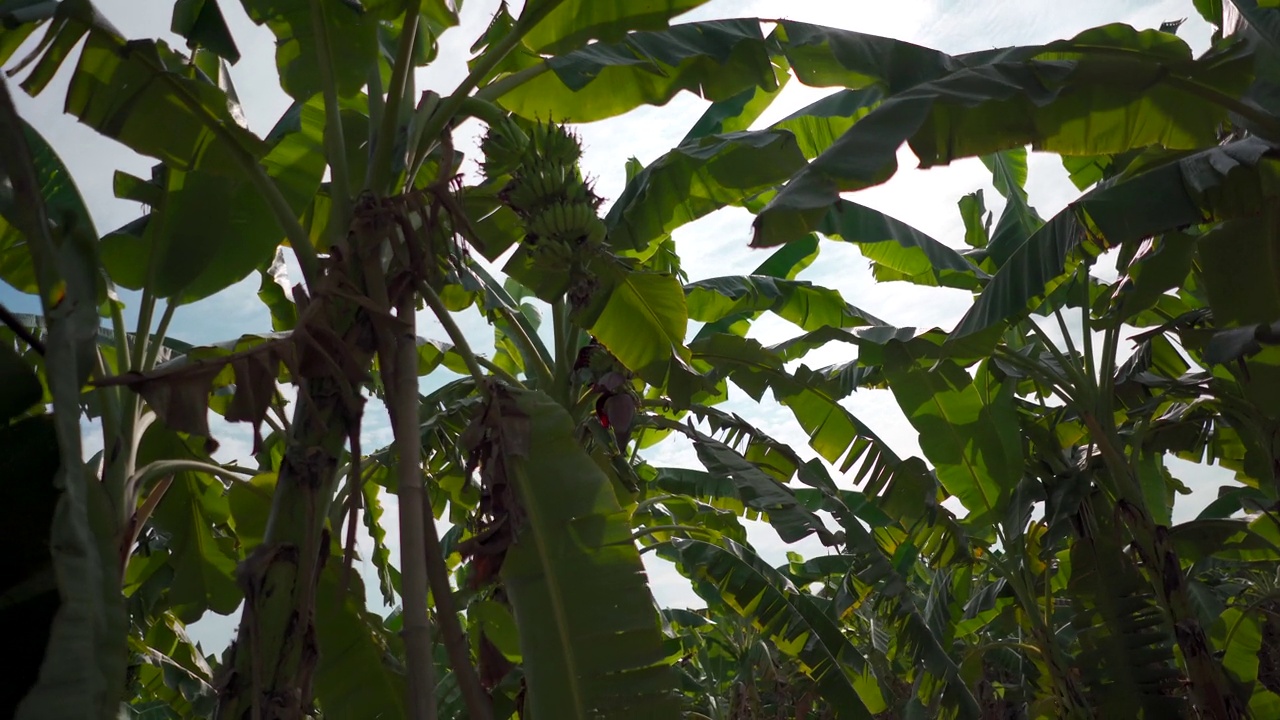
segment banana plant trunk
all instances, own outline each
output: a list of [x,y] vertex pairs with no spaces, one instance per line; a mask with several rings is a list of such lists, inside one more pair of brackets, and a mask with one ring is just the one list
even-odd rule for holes
[[1085,414],[1085,421],[1099,445],[1103,457],[1120,488],[1120,496],[1115,503],[1119,513],[1130,530],[1138,553],[1151,576],[1158,599],[1170,619],[1188,676],[1192,701],[1203,717],[1219,720],[1241,720],[1247,716],[1247,710],[1233,692],[1220,661],[1213,656],[1212,647],[1193,607],[1178,554],[1166,527],[1158,525],[1143,505],[1127,460],[1119,450],[1115,429],[1095,414]]
[[227,671],[220,686],[219,718],[300,718],[311,701],[311,677],[318,657],[314,626],[314,594],[327,541],[323,530],[325,513],[333,493],[338,460],[347,434],[339,403],[332,397],[317,402],[319,393],[303,391],[293,424],[293,430],[276,485],[265,541],[242,563],[240,581],[245,598],[239,631],[224,660]]
[[310,299],[296,289],[299,321],[293,333],[298,357],[291,369],[300,390],[278,477],[263,543],[245,559],[238,573],[245,599],[237,637],[224,658],[224,675],[220,678],[218,717],[223,720],[304,718],[312,702],[312,680],[318,657],[314,618],[316,589],[331,542],[324,522],[336,490],[337,473],[347,440],[359,431],[363,402],[359,387],[371,368],[376,346],[371,317],[349,295],[363,292],[362,248],[377,248],[377,242],[360,242],[376,236],[378,227],[366,227],[350,236],[358,242],[353,248],[335,247],[325,262],[325,271]]
[[435,680],[430,623],[428,617],[428,585],[424,524],[435,519],[424,520],[424,487],[419,430],[419,400],[416,367],[417,356],[416,343],[415,300],[408,294],[398,304],[398,318],[404,327],[396,333],[380,332],[379,360],[383,369],[387,407],[394,435],[398,481],[398,503],[401,535],[402,613],[407,672],[407,697],[408,717],[412,720],[434,720],[437,716],[434,695]]
[[1232,691],[1220,660],[1214,657],[1212,646],[1192,606],[1180,560],[1167,528],[1155,524],[1148,514],[1129,503],[1121,503],[1121,510],[1135,532],[1139,554],[1154,576],[1158,597],[1167,609],[1172,621],[1174,634],[1189,675],[1193,700],[1204,717],[1216,720],[1242,720],[1248,716],[1245,707]]

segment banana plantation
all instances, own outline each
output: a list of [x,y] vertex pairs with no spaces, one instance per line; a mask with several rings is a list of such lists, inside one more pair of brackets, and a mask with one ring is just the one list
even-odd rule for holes
[[[109,19],[131,11],[88,0],[0,0],[0,516],[9,548],[0,578],[0,629],[9,658],[0,688],[0,716],[34,720],[101,718],[586,720],[1280,718],[1280,2],[1194,0],[1178,10],[1211,38],[1194,49],[1178,16],[1155,28],[1108,23],[1057,41],[952,54],[884,36],[778,18],[685,19],[707,0],[535,0],[485,7],[486,27],[456,45],[462,0],[173,0],[167,38],[125,36]],[[937,237],[864,201],[909,159],[927,170],[974,157],[992,189],[942,198],[963,233]],[[660,119],[691,98],[703,114],[656,160],[585,171],[582,135],[637,111]],[[829,247],[853,248],[885,294],[905,286],[961,311],[949,327],[903,327],[801,273],[843,273]],[[191,342],[177,313],[249,278],[270,321],[213,343]],[[742,275],[690,277],[699,220],[720,211],[754,216],[739,245],[756,269]],[[1063,210],[1041,217],[1028,190],[1028,165],[1047,157],[1075,187]],[[67,168],[96,144],[141,156],[150,174],[103,167],[111,187]],[[291,101],[267,133],[248,129],[250,77]],[[274,36],[274,65],[246,68],[231,13]],[[94,135],[92,144],[62,143],[28,107],[50,100]],[[876,393],[919,445],[891,444],[855,401]],[[96,225],[92,190],[134,203],[136,219],[117,228]],[[1190,470],[1216,479],[1194,513],[1173,513]],[[699,600],[684,607],[654,599],[659,569]],[[769,113],[783,89],[803,86],[815,100],[787,115]],[[467,63],[448,93],[423,88],[441,62]],[[213,648],[187,630],[223,617],[227,636]],[[232,459],[218,448],[229,422],[253,448]],[[677,445],[692,462],[667,463]]]

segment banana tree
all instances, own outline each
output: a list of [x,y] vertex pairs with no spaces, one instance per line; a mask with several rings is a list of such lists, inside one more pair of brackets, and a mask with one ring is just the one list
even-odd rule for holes
[[[0,62],[43,25],[22,88],[39,94],[82,39],[66,110],[104,135],[160,162],[150,180],[118,174],[115,191],[150,208],[144,218],[99,238],[54,154],[9,106],[0,107],[8,194],[0,194],[6,283],[41,295],[47,323],[45,369],[53,415],[33,411],[26,360],[5,357],[21,395],[6,429],[51,451],[37,472],[62,493],[48,523],[58,596],[39,673],[17,699],[32,718],[92,707],[114,716],[129,649],[139,658],[129,687],[173,712],[234,717],[325,715],[619,717],[674,714],[680,700],[636,543],[674,558],[712,605],[748,617],[801,672],[805,706],[859,718],[884,710],[978,717],[1009,672],[952,655],[977,632],[1012,632],[983,612],[1021,606],[1052,696],[1071,714],[1124,697],[1129,686],[1078,691],[1057,652],[1095,654],[1149,630],[1150,608],[1122,606],[1096,580],[1103,567],[1152,592],[1178,643],[1198,709],[1219,718],[1243,711],[1225,673],[1258,689],[1247,702],[1265,709],[1272,677],[1254,647],[1271,631],[1264,598],[1208,593],[1182,578],[1181,552],[1212,570],[1266,556],[1269,518],[1171,529],[1159,451],[1204,448],[1177,433],[1208,426],[1214,452],[1237,466],[1249,491],[1227,494],[1244,509],[1274,496],[1275,432],[1264,380],[1276,318],[1245,309],[1214,267],[1214,242],[1270,255],[1249,217],[1270,204],[1277,122],[1267,109],[1267,74],[1250,72],[1276,11],[1238,2],[1256,34],[1251,42],[1222,41],[1198,59],[1172,34],[1109,25],[1060,43],[953,56],[901,42],[790,21],[667,24],[697,0],[649,5],[546,0],[495,14],[460,85],[448,96],[414,90],[415,71],[434,60],[436,38],[458,20],[446,1],[242,3],[250,18],[276,35],[279,84],[295,102],[264,139],[244,129],[228,66],[240,55],[215,2],[175,2],[174,27],[191,45],[187,56],[155,41],[126,41],[87,0],[1,4]],[[958,252],[901,222],[838,195],[888,179],[905,140],[926,165],[1032,145],[1064,154],[1082,184],[1100,183],[1064,214],[1044,222],[1030,210],[1010,153],[990,158],[1008,207],[988,238],[975,198],[966,199],[970,251]],[[577,166],[578,144],[556,121],[599,121],[689,90],[713,102],[680,145],[647,167],[631,166],[626,189],[605,215]],[[814,259],[815,232],[858,245],[880,278],[976,290],[974,309],[953,333],[895,328],[795,275]],[[1101,491],[1067,510],[1081,518],[1063,573],[1052,579],[1025,545],[1028,462],[1101,447],[1084,483]],[[276,333],[198,349],[157,368],[172,312],[259,270]],[[672,230],[731,204],[757,212],[756,245],[785,244],[751,276],[683,281]],[[732,384],[757,400],[767,390],[793,413],[817,456],[862,484],[860,493],[839,487],[826,468],[716,406]],[[815,571],[778,572],[746,546],[737,514],[766,518],[786,541],[815,535],[842,554]],[[919,434],[926,459],[901,457],[839,401],[864,387],[888,387]],[[1083,269],[1099,251],[1162,233],[1125,280],[1144,289],[1105,300]],[[228,613],[244,601],[238,638],[214,671],[180,629],[207,609]],[[208,409],[254,426],[256,468],[247,472],[212,463]],[[403,607],[391,620],[370,614],[350,567],[359,517],[370,529],[381,591]],[[1101,329],[1103,353],[1056,348],[1024,316],[1066,307],[1081,309],[1085,339]],[[107,435],[98,480],[82,483],[78,401],[89,377]],[[1029,448],[1016,432],[1045,425],[1026,398],[1056,394],[1081,424],[1076,436]],[[632,450],[676,432],[690,438],[707,473],[645,466]],[[791,76],[834,93],[767,128],[749,130]],[[978,600],[963,634],[970,579],[998,538],[1018,561],[991,563],[1013,597]],[[452,131],[468,116],[487,124],[480,181],[462,177]],[[386,401],[396,442],[366,458],[358,441],[367,397]],[[391,568],[377,519],[379,487],[398,495],[402,566]],[[1116,348],[1125,322],[1153,326],[1149,364],[1118,368]],[[479,356],[450,313],[476,306],[494,326],[494,357]],[[1052,631],[1063,615],[1031,602],[1051,591],[1071,596],[1081,639],[1064,650]],[[744,333],[763,311],[793,322],[803,335],[768,348]],[[789,364],[830,341],[858,347],[857,361],[817,370]],[[1172,332],[1213,378],[1176,382],[1164,337]],[[112,286],[141,290],[140,325],[129,342]],[[1163,297],[1187,256],[1199,263],[1183,311]],[[418,378],[444,365],[467,376],[422,400]],[[441,322],[452,345],[417,339],[419,305]],[[279,284],[282,248],[291,252],[304,282]],[[298,388],[292,419],[284,415],[277,382]],[[112,341],[97,351],[100,313],[113,321]],[[1210,617],[1203,598],[1228,596],[1233,605]],[[841,577],[815,596],[794,583]],[[969,511],[961,520],[939,503],[951,496]],[[502,282],[471,254],[504,264]],[[535,313],[544,307],[553,321],[544,341]],[[437,537],[446,504],[454,530]],[[138,632],[125,631],[124,593]],[[1131,539],[1139,557],[1115,558]],[[689,342],[688,320],[706,323]]]
[[[1041,48],[1024,48],[972,57],[962,69],[946,68],[913,91],[877,104],[771,198],[757,220],[757,244],[798,241],[811,229],[864,244],[880,278],[955,285],[983,291],[961,325],[950,335],[879,330],[840,331],[839,315],[771,355],[747,342],[716,339],[723,349],[693,343],[744,389],[769,387],[784,404],[798,395],[779,362],[836,337],[862,349],[860,381],[881,373],[918,431],[943,487],[967,507],[973,527],[989,526],[1008,509],[1024,473],[1024,451],[1017,437],[1018,378],[1029,376],[1073,413],[1080,426],[1075,439],[1102,461],[1087,476],[1104,491],[1079,531],[1080,564],[1115,553],[1087,549],[1115,543],[1119,517],[1181,653],[1198,709],[1215,717],[1240,716],[1245,700],[1233,692],[1222,667],[1207,659],[1208,637],[1184,584],[1177,552],[1168,541],[1169,480],[1157,452],[1142,443],[1159,402],[1116,415],[1121,378],[1141,375],[1148,365],[1120,369],[1115,353],[1123,322],[1136,322],[1133,309],[1101,307],[1090,282],[1072,279],[1099,251],[1171,229],[1251,215],[1266,207],[1271,195],[1270,143],[1276,127],[1250,74],[1256,43],[1224,41],[1198,60],[1173,35],[1111,26]],[[1104,181],[1065,213],[1046,222],[1032,212],[1007,154],[989,159],[1008,207],[993,234],[970,222],[975,250],[962,256],[836,196],[886,179],[894,169],[893,154],[904,139],[927,164],[1033,143],[1069,155],[1067,164],[1085,186]],[[1225,456],[1239,467],[1246,453],[1237,436],[1247,432],[1254,473],[1242,473],[1247,487],[1268,481],[1268,420],[1231,402],[1236,409],[1219,415],[1205,408],[1198,421],[1227,423],[1213,447],[1235,443]],[[1150,623],[1146,608],[1105,609],[1116,597],[1089,585],[1100,564],[1095,560],[1075,573],[1080,626],[1114,625],[1088,641],[1092,648],[1122,621]],[[1227,324],[1241,329],[1214,335],[1219,359],[1265,358],[1273,321],[1239,301]],[[1036,325],[1022,324],[1002,340],[997,332],[1035,309],[1049,313],[1070,304],[1084,311],[1084,351],[1057,348]],[[1150,267],[1144,312],[1164,291],[1185,282],[1186,244],[1175,239]],[[1116,133],[1084,132],[1075,119],[1101,105],[1120,108]],[[1056,691],[1072,713],[1088,712],[1057,651],[1051,653],[1061,683]],[[747,310],[788,307],[787,294],[771,282],[767,292],[724,293],[728,298],[751,297]],[[848,444],[826,444],[832,424],[807,425],[815,448],[833,463],[842,459]],[[1155,674],[1131,684],[1151,683],[1159,707],[1170,710],[1168,672],[1157,667]],[[1146,324],[1191,327],[1207,316],[1193,306]],[[1033,72],[1037,89],[1047,72],[1059,78],[1033,107],[1008,89],[1019,85],[1030,95]],[[1265,238],[1268,234],[1227,223],[1219,238]],[[989,354],[994,343],[998,352],[970,378],[958,366]],[[1216,292],[1224,308],[1245,294],[1221,281]],[[1229,121],[1243,139],[1214,148]],[[1021,120],[991,124],[990,116],[1012,112]],[[1164,372],[1180,364],[1160,347]],[[800,408],[819,401],[821,392],[792,407],[803,424]],[[1102,331],[1100,361],[1092,349],[1094,331]],[[1114,572],[1138,581],[1133,567],[1123,565]],[[1198,381],[1185,391],[1202,397],[1206,384]],[[1250,532],[1265,533],[1269,519],[1260,518]],[[1218,168],[1190,182],[1196,168]],[[1269,267],[1264,249],[1252,267]],[[657,239],[667,227],[657,224],[648,236]],[[1266,292],[1267,280],[1245,285]],[[866,432],[849,435],[867,447]],[[1197,98],[1194,104],[1175,103],[1177,97]],[[1204,444],[1181,451],[1194,457]],[[1239,399],[1240,390],[1216,393]],[[1057,646],[1044,635],[1043,650]],[[1122,55],[1134,63],[1115,66]]]
[[[293,310],[272,293],[273,309],[290,334],[216,358],[199,358],[153,373],[143,363],[98,373],[99,386],[131,388],[133,408],[145,401],[171,430],[209,437],[205,416],[215,376],[229,368],[236,380],[227,418],[261,423],[282,366],[300,391],[293,421],[283,423],[284,447],[273,473],[271,513],[240,574],[245,604],[240,641],[229,650],[220,680],[220,716],[296,715],[309,706],[318,667],[316,624],[328,545],[326,523],[340,464],[350,468],[350,498],[360,477],[358,437],[364,383],[376,353],[395,397],[417,398],[405,385],[414,380],[413,301],[419,294],[444,321],[448,319],[440,293],[450,249],[431,240],[456,167],[446,131],[477,86],[488,84],[517,45],[532,53],[552,45],[567,49],[638,26],[658,27],[685,7],[675,4],[660,13],[614,12],[582,21],[570,2],[533,3],[510,27],[490,31],[487,47],[458,91],[436,104],[430,94],[413,110],[412,69],[430,59],[433,36],[457,20],[452,7],[442,2],[348,6],[335,4],[245,5],[250,17],[278,34],[281,86],[297,101],[270,137],[261,140],[236,124],[234,92],[226,85],[226,63],[239,56],[215,4],[178,3],[174,20],[196,51],[189,59],[154,41],[125,41],[88,2],[6,8],[5,57],[43,23],[47,38],[22,66],[34,63],[23,88],[39,93],[79,40],[88,37],[69,93],[68,110],[95,129],[163,162],[152,182],[122,176],[119,193],[152,206],[149,216],[102,239],[103,264],[76,266],[89,281],[73,305],[82,314],[98,306],[92,279],[104,268],[174,307],[206,295],[269,261],[282,237],[295,256],[305,282],[293,288]],[[411,715],[432,714],[426,637],[426,563],[423,557],[421,497],[416,442],[402,442],[398,452],[407,553],[405,611]],[[398,436],[416,441],[416,402],[391,403]],[[67,290],[56,287],[54,266],[45,266],[42,290],[51,307]],[[49,711],[54,686],[38,684],[31,712]],[[42,231],[43,217],[32,216],[17,223],[27,238]],[[49,654],[47,665],[88,664],[62,651]],[[36,178],[22,177],[20,197],[41,197]],[[379,254],[384,247],[397,255],[390,285]],[[86,678],[87,688],[119,688],[109,675]],[[83,248],[99,251],[98,238],[82,224]],[[68,458],[80,444],[73,434],[59,443]],[[144,277],[129,276],[128,266],[144,256]],[[144,298],[143,346],[153,305]],[[32,174],[29,162],[8,170],[8,175]],[[78,532],[89,527],[81,496]],[[60,417],[69,424],[77,413],[64,404]],[[23,132],[10,110],[11,135]],[[194,223],[198,215],[223,223]],[[579,696],[579,714],[591,710]],[[101,575],[85,571],[83,583]],[[349,151],[366,143],[369,153]]]

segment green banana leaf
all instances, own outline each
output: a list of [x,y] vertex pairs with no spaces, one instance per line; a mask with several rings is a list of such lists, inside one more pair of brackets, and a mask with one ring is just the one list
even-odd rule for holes
[[779,473],[781,478],[767,471],[754,459],[761,456],[749,447],[747,457],[730,446],[689,426],[667,421],[664,425],[683,434],[692,441],[699,460],[708,472],[661,470],[654,480],[658,487],[708,501],[717,506],[734,510],[745,517],[764,518],[775,528],[783,541],[790,543],[816,533],[825,545],[835,544],[834,536],[820,518],[798,500],[794,492],[786,483],[794,472]]
[[1014,407],[1014,383],[997,383],[984,363],[974,378],[959,365],[947,360],[937,361],[918,357],[908,344],[894,342],[885,347],[886,361],[883,368],[891,390],[908,419],[920,434],[921,449],[933,464],[941,485],[962,502],[971,515],[970,523],[987,522],[999,517],[1024,471],[1022,443]]
[[1267,609],[1227,607],[1214,625],[1213,639],[1216,647],[1221,648],[1223,665],[1247,693],[1249,710],[1253,717],[1268,717],[1280,712],[1280,693],[1275,692],[1274,685],[1262,680],[1268,668],[1262,664],[1272,657],[1267,641],[1273,637],[1277,629],[1274,614]]
[[663,105],[679,92],[686,89],[714,101],[727,100],[755,86],[774,90],[778,83],[765,39],[757,20],[725,20],[677,25],[659,32],[634,32],[617,43],[600,42],[546,61],[551,71],[523,82],[497,99],[501,106],[527,119],[552,118],[559,122],[588,122],[620,115],[644,104]]
[[9,219],[27,241],[43,306],[50,312],[46,345],[44,382],[51,394],[52,424],[57,440],[57,469],[51,478],[54,488],[60,492],[46,536],[60,604],[53,617],[37,676],[16,714],[19,719],[73,716],[106,718],[116,716],[125,676],[127,623],[118,578],[117,515],[107,491],[86,466],[81,443],[80,392],[95,363],[97,309],[103,288],[93,246],[74,230],[62,230],[51,222],[56,204],[45,204],[46,181],[40,177],[25,125],[18,116],[6,84],[0,83],[0,174],[0,186],[10,187],[14,198],[21,198]]
[[775,37],[801,83],[813,86],[834,86],[857,89],[875,87],[892,94],[965,68],[966,62],[942,52],[899,40],[846,30],[787,20],[782,20]]
[[[234,90],[221,88],[164,44],[150,41],[125,42],[84,0],[59,3],[57,15],[66,19],[57,36],[74,42],[88,34],[67,93],[66,110],[96,130],[142,154],[164,161],[170,169],[159,181],[169,192],[162,199],[164,222],[137,222],[110,235],[103,254],[126,287],[152,286],[160,296],[194,300],[220,290],[269,261],[283,233],[267,205],[251,183],[237,157],[261,159],[286,198],[299,212],[317,188],[323,168],[322,156],[316,152],[323,116],[270,146],[236,123]],[[69,55],[58,41],[45,51],[27,83],[34,93],[44,88],[43,72],[55,70]]]
[[755,399],[759,399],[768,388],[778,401],[790,410],[809,437],[809,444],[819,455],[845,472],[857,464],[856,481],[882,477],[901,461],[868,426],[839,404],[836,392],[814,371],[802,365],[792,373],[783,367],[783,357],[754,340],[721,333],[695,342],[691,347],[695,360],[707,363],[720,374],[726,376]]
[[[776,75],[778,81],[776,86],[771,88],[758,86],[749,88],[730,98],[712,103],[692,127],[679,145],[683,146],[688,143],[708,136],[726,134],[745,131],[769,108],[790,79],[790,74],[779,69]],[[783,60],[774,57],[775,65]]]
[[[812,235],[808,238],[781,247],[776,250],[752,272],[752,276],[761,276],[788,280],[793,280],[816,259],[819,252],[819,240],[817,235]],[[712,322],[706,322],[696,335],[694,340],[700,340],[717,333],[746,334],[750,324],[761,312],[744,312],[728,315]]]
[[685,468],[659,467],[653,469],[653,476],[649,481],[655,489],[675,497],[683,497],[707,504],[715,508],[732,512],[737,516],[752,520],[768,519],[760,510],[754,509],[739,496],[737,485],[729,475],[715,475],[705,471]]
[[[128,640],[129,648],[138,660],[129,669],[137,675],[137,682],[143,687],[137,698],[130,703],[130,709],[136,716],[147,717],[146,710],[160,705],[178,717],[209,717],[216,711],[216,690],[213,683],[213,672],[196,645],[189,637],[183,624],[168,613],[160,615],[141,638],[131,634]],[[162,717],[174,716],[156,711]]]
[[[632,526],[648,532],[648,540],[659,541],[688,534],[714,541],[724,536],[741,543],[747,542],[746,530],[739,520],[743,513],[740,509],[728,509],[696,499],[690,494],[671,494],[648,504],[639,506],[632,516]],[[705,473],[668,468],[658,469],[659,477],[668,470],[686,476],[697,474],[713,482],[717,479]]]
[[[761,202],[755,195],[780,184],[784,178],[768,179],[779,173],[788,176],[804,164],[802,158],[812,158],[822,153],[856,122],[877,106],[887,95],[961,68],[974,57],[955,58],[901,41],[784,20],[770,38],[788,61],[796,62],[797,77],[808,84],[830,84],[838,80],[852,88],[836,92],[797,111],[764,130],[732,134],[728,149],[725,141],[712,143],[702,125],[723,124],[721,106],[734,107],[745,104],[749,96],[760,106],[776,94],[777,88],[751,87],[733,99],[714,103],[681,146],[654,162],[636,178],[629,178],[628,186],[607,217],[611,239],[641,250],[678,226],[721,207]],[[794,142],[778,148],[777,135],[792,135]],[[780,67],[779,85],[791,76]],[[700,200],[694,207],[687,203],[690,195]],[[668,186],[680,189],[680,193],[666,192]],[[733,166],[734,172],[716,171]],[[897,58],[892,62],[883,62],[885,57]]]
[[[27,123],[19,119],[23,136],[31,152],[33,167],[45,205],[54,217],[60,217],[79,243],[92,247],[97,235],[89,212],[69,171],[55,152],[38,132]],[[8,184],[0,184],[0,279],[20,291],[33,294],[38,292],[35,262],[29,248],[30,241],[22,228],[21,214],[27,209],[27,203],[19,199]],[[95,294],[102,294],[100,289]]]
[[839,199],[815,229],[821,234],[856,244],[863,255],[873,262],[873,274],[878,281],[905,281],[920,285],[950,287],[973,290],[981,287],[989,276],[970,260],[952,248],[909,225],[886,214],[851,201]]
[[[910,542],[887,550],[858,518],[837,508],[831,508],[846,533],[845,553],[852,558],[848,583],[857,603],[869,601],[887,620],[885,631],[893,637],[899,652],[909,659],[909,666],[921,670],[942,683],[941,703],[958,717],[975,719],[982,717],[976,700],[966,683],[960,668],[927,618],[927,608],[922,609],[919,605],[909,564],[903,562],[904,550],[909,554],[911,547]],[[921,497],[914,492],[912,501],[918,505]],[[916,684],[923,684],[924,678],[917,677]]]
[[806,163],[790,131],[740,132],[700,137],[682,144],[646,167],[632,179],[606,215],[609,243],[619,251],[643,253],[678,227],[726,206],[739,206],[754,195],[779,185]]
[[[317,36],[310,0],[241,0],[249,19],[259,25],[266,25],[276,37],[276,55],[280,86],[295,100],[305,101],[323,90],[323,72],[318,61],[318,47],[322,39]],[[328,46],[334,85],[341,96],[352,97],[363,88],[378,60],[377,26],[372,15],[357,4],[331,0],[318,0],[324,20],[323,29]]]
[[1280,166],[1274,146],[1257,138],[1249,138],[1178,156],[1152,167],[1138,169],[1088,193],[1048,221],[1019,247],[999,270],[952,333],[956,340],[1025,316],[1050,293],[1070,277],[1082,261],[1110,248],[1182,227],[1255,214],[1280,193]]
[[[1227,121],[1228,108],[1250,86],[1253,59],[1239,44],[1216,49],[1200,59],[1192,59],[1190,49],[1176,37],[1154,31],[1139,32],[1125,25],[1111,25],[1086,31],[1075,38],[1046,45],[1031,59],[1012,60],[998,53],[995,62],[971,66],[884,101],[792,179],[756,218],[753,246],[767,247],[791,241],[816,228],[841,193],[881,184],[896,172],[898,146],[907,141],[924,168],[944,164],[962,157],[982,155],[1031,143],[1036,148],[1073,156],[1115,153],[1149,145],[1188,150],[1214,145],[1220,125]],[[1205,102],[1196,94],[1201,87],[1212,87],[1218,102]]]
[[[575,50],[593,40],[616,43],[632,30],[655,31],[665,29],[670,19],[704,4],[707,0],[664,0],[640,2],[629,0],[564,0],[528,32],[524,39],[524,44],[537,53],[557,55]],[[536,10],[540,2],[526,3],[525,13]]]
[[264,142],[239,125],[231,115],[226,94],[213,84],[186,78],[183,59],[162,43],[151,41],[127,42],[97,27],[90,32],[68,90],[66,110],[97,131],[120,142],[140,153],[163,161],[178,171],[200,170],[232,178],[242,178],[243,171],[234,157],[245,154],[259,159],[267,152]]
[[686,284],[685,290],[690,319],[707,323],[718,323],[730,317],[745,315],[755,316],[764,311],[771,311],[808,332],[825,326],[841,328],[886,324],[877,318],[846,302],[838,291],[806,282],[773,277],[752,275],[713,278]]
[[706,600],[725,604],[769,636],[780,651],[799,660],[802,669],[816,684],[821,695],[838,718],[869,718],[886,708],[878,682],[864,659],[844,636],[835,621],[826,615],[810,597],[798,591],[781,573],[770,567],[748,548],[728,540],[719,545],[698,540],[674,539],[659,547],[659,554],[676,563],[681,572],[698,581],[694,587],[705,593],[704,584],[715,589]]
[[230,63],[235,64],[240,58],[240,54],[216,0],[177,0],[174,5],[170,30],[187,39],[190,46],[204,48],[216,54]]
[[[284,235],[274,214],[255,186],[246,180],[198,170],[186,171],[157,169],[157,182],[145,185],[156,193],[151,213],[105,236],[100,247],[105,268],[120,285],[133,289],[148,288],[157,296],[184,303],[197,301],[234,284],[254,270],[271,262]],[[295,103],[282,117],[268,137],[271,147],[261,161],[268,176],[274,181],[295,213],[300,215],[315,196],[326,168],[323,147],[324,112],[322,98],[318,95],[305,103]]]
[[578,322],[586,329],[625,366],[654,386],[663,387],[693,373],[688,367],[689,352],[684,343],[688,322],[688,311],[680,281],[673,275],[631,270],[617,265],[609,265],[596,274],[603,300],[593,299],[592,304],[578,316]]
[[990,241],[992,213],[986,208],[983,190],[979,189],[962,197],[957,203],[965,228],[965,243],[971,247],[977,249],[985,248]]
[[1174,663],[1172,634],[1164,625],[1165,621],[1144,580],[1125,552],[1121,535],[1106,511],[1090,513],[1085,525],[1084,535],[1072,543],[1069,588],[1073,603],[1072,625],[1076,628],[1081,648],[1080,658],[1083,678],[1094,707],[1109,716],[1155,717],[1178,717],[1186,714],[1185,702],[1173,691],[1181,676]]
[[[752,113],[763,109],[790,75],[779,66],[779,83],[748,88],[730,99],[716,101],[681,146],[659,159],[627,183],[628,187],[608,215],[611,242],[642,251],[678,226],[724,206],[761,201],[752,197],[777,185],[803,165],[803,159],[819,155],[890,94],[961,69],[968,63],[989,61],[990,52],[953,58],[942,53],[896,40],[784,20],[768,39],[774,46],[775,63],[792,62],[800,81],[816,85],[843,84],[849,87],[798,110],[765,130],[735,133],[717,142],[710,139],[710,128],[746,130],[742,116],[733,116],[738,125],[728,128],[723,125],[728,108],[745,108],[749,99],[754,103]],[[793,141],[779,147],[778,135],[789,135]]]
[[1028,197],[1025,187],[1027,176],[1027,152],[1025,147],[1018,147],[983,156],[982,160],[991,172],[993,183],[999,193],[1008,201],[991,234],[987,249],[987,256],[997,268],[1004,264],[1010,255],[1045,223],[1039,215],[1028,203]]
[[519,525],[500,571],[514,611],[528,686],[526,717],[537,719],[674,717],[678,708],[672,671],[665,658],[659,620],[626,514],[619,506],[609,480],[576,441],[573,421],[555,401],[541,392],[493,389],[501,413],[500,454],[506,481],[513,487],[520,505]]
[[[223,483],[204,473],[184,471],[173,473],[172,482],[152,516],[154,527],[168,535],[169,565],[173,572],[166,601],[177,619],[185,623],[195,622],[208,610],[230,616],[238,607],[244,596],[235,579],[237,563],[242,559],[235,534],[229,530],[230,510]],[[202,441],[195,439],[185,439],[157,422],[142,436],[138,457],[140,468],[155,460],[185,459],[212,462],[201,450]]]

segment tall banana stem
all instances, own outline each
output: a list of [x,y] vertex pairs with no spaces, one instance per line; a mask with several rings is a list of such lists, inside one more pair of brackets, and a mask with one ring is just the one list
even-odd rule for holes
[[[449,659],[468,710],[468,717],[474,720],[491,720],[492,708],[488,696],[480,684],[478,675],[471,662],[469,645],[458,618],[449,578],[429,496],[419,486],[415,492],[421,492],[419,523],[423,542],[416,550],[425,553],[425,570],[435,602],[437,619]],[[481,362],[471,349],[464,335],[433,288],[427,282],[419,282],[418,290],[425,303],[445,329],[454,345],[455,352],[462,356],[481,394],[488,396],[489,386]],[[403,360],[407,367],[416,367],[416,340],[405,353]],[[416,425],[418,397],[415,384],[413,394],[415,424],[412,428],[412,441],[416,444],[420,442]],[[408,564],[407,547],[402,553],[403,562]],[[408,302],[407,310],[412,312],[412,301]],[[402,499],[402,519],[406,512]]]
[[1076,388],[1082,401],[1077,407],[1106,465],[1117,510],[1127,526],[1144,565],[1151,576],[1156,594],[1171,622],[1191,686],[1191,699],[1203,717],[1219,720],[1236,720],[1246,717],[1246,711],[1233,692],[1221,665],[1212,655],[1212,647],[1192,603],[1179,557],[1167,528],[1156,523],[1146,504],[1132,464],[1122,450],[1123,444],[1115,425],[1113,412],[1117,346],[1121,327],[1114,323],[1104,331],[1102,356],[1099,360],[1096,393],[1087,387]]
[[396,447],[401,545],[404,638],[408,668],[408,716],[414,720],[436,720],[434,664],[432,658],[430,628],[427,615],[428,585],[424,522],[425,495],[421,462],[421,444],[418,429],[419,396],[416,373],[416,327],[413,297],[407,295],[397,306],[397,315],[402,325],[393,338],[388,332],[380,333],[379,344],[380,365],[390,376],[383,378],[387,388],[386,403],[390,417]]
[[379,193],[388,189],[391,181],[391,162],[400,120],[400,110],[412,70],[412,58],[421,5],[421,0],[409,0],[403,17],[401,31],[381,124],[373,150],[373,156],[365,183],[366,189]]
[[471,661],[468,641],[459,622],[438,533],[434,523],[434,515],[429,496],[424,493],[424,498],[422,519],[424,530],[427,576],[435,603],[438,625],[454,672],[468,710],[468,717],[474,720],[492,720],[492,710],[490,699],[481,686],[477,672]]
[[[1234,693],[1219,661],[1213,657],[1211,644],[1194,608],[1178,555],[1167,527],[1157,524],[1144,504],[1129,462],[1120,449],[1121,445],[1105,421],[1087,413],[1084,418],[1107,466],[1117,490],[1116,505],[1133,538],[1135,547],[1153,581],[1157,595],[1171,622],[1191,686],[1192,701],[1203,717],[1218,720],[1238,720],[1247,717],[1246,711]],[[1104,364],[1104,370],[1114,370],[1114,364]]]
[[312,0],[310,7],[312,29],[317,41],[316,61],[321,74],[325,107],[324,141],[331,174],[331,208],[328,229],[332,243],[338,233],[344,232],[350,223],[352,198],[345,150],[345,141],[334,73],[334,61],[329,40],[324,6],[322,0]]

